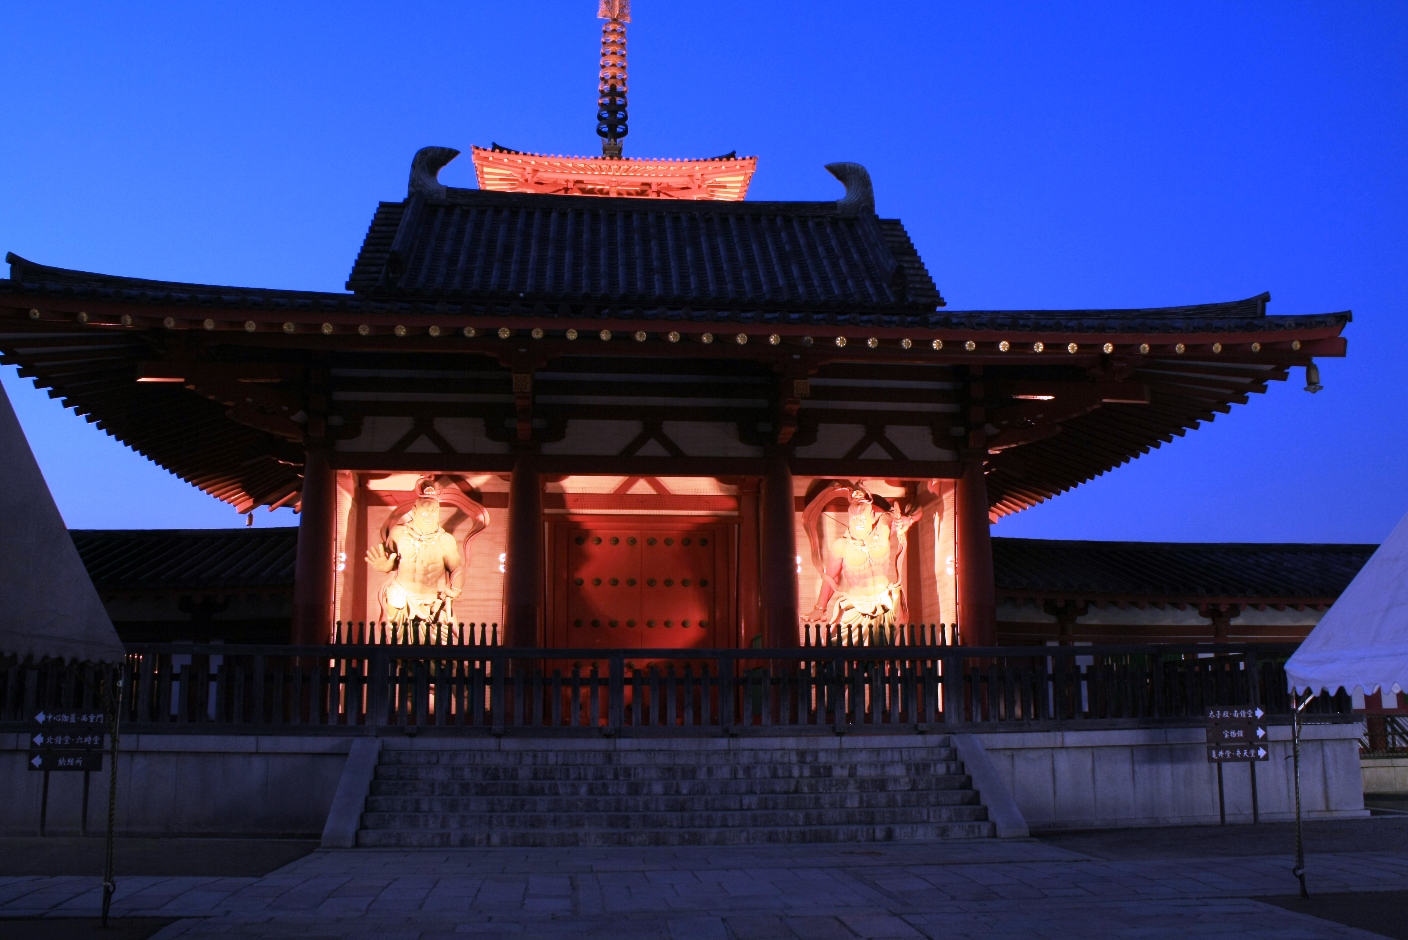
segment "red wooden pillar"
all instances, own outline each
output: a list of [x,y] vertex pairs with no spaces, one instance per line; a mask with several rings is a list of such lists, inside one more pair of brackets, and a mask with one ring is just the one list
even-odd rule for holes
[[796,571],[795,515],[792,474],[783,456],[768,459],[768,468],[761,485],[760,546],[761,591],[764,646],[768,648],[786,648],[799,646],[798,585]]
[[748,646],[754,637],[764,634],[764,626],[760,613],[759,574],[759,480],[749,477],[738,482],[739,539],[738,558],[738,592],[739,646]]
[[957,482],[956,495],[957,586],[961,640],[965,646],[996,646],[995,585],[987,495],[981,457],[974,457],[966,462],[963,475]]
[[296,555],[291,643],[305,645],[327,644],[331,637],[332,596],[334,580],[336,493],[335,472],[329,465],[324,447],[311,447],[306,451]]
[[539,647],[540,620],[543,602],[543,550],[541,480],[533,456],[524,454],[518,457],[511,475],[509,499],[505,575],[505,618],[504,641],[506,645],[519,648]]

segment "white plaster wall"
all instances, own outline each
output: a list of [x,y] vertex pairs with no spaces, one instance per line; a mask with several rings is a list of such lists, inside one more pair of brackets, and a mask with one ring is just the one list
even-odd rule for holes
[[1287,608],[1279,610],[1272,608],[1259,609],[1244,607],[1241,614],[1230,621],[1230,626],[1305,626],[1314,627],[1326,611],[1308,608],[1302,609]]
[[[979,736],[1032,830],[1129,827],[1218,823],[1219,817],[1215,766],[1206,761],[1205,729],[1199,727],[1162,729],[986,733]],[[1353,724],[1307,725],[1303,730],[1301,754],[1302,805],[1306,819],[1365,817],[1358,747],[1362,725]],[[1294,819],[1293,784],[1289,726],[1273,726],[1269,729],[1270,759],[1257,765],[1260,818],[1267,821]],[[1228,822],[1250,822],[1253,818],[1248,764],[1228,764],[1224,766],[1224,788]]]
[[616,456],[642,431],[643,423],[639,421],[623,421],[588,419],[576,419],[568,422],[563,439],[559,441],[543,444],[540,451],[544,454],[593,455]]
[[436,417],[433,422],[434,428],[460,454],[500,454],[509,453],[510,449],[506,442],[493,441],[487,436],[484,419],[464,417]]
[[762,455],[762,448],[745,445],[739,439],[736,424],[720,422],[701,422],[663,421],[661,430],[689,456],[758,457]]
[[363,421],[359,437],[335,441],[335,449],[340,452],[384,452],[410,431],[414,424],[414,418],[407,416],[366,416]]
[[865,435],[865,428],[863,424],[824,423],[819,426],[815,442],[796,449],[795,456],[802,458],[840,458]]
[[891,425],[886,427],[884,434],[911,460],[953,461],[958,459],[957,451],[937,447],[934,443],[932,430],[928,426]]
[[[1211,624],[1195,607],[1187,606],[1181,610],[1174,606],[1160,607],[1113,606],[1099,607],[1092,605],[1087,614],[1076,621],[1078,625],[1159,626],[1195,627],[1211,631]],[[1325,612],[1307,608],[1298,610],[1292,608],[1259,610],[1246,606],[1240,615],[1230,621],[1231,626],[1298,626],[1313,627]],[[1004,598],[998,602],[998,620],[1006,622],[1041,623],[1056,623],[1056,618],[1044,612],[1041,605],[1033,600],[1016,601]]]

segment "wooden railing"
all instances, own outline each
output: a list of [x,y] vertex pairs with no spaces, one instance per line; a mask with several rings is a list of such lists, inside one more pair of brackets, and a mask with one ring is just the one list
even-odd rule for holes
[[802,647],[866,646],[877,647],[945,646],[956,645],[959,641],[958,625],[928,624],[921,623],[874,626],[857,626],[814,624],[805,624],[802,628]]
[[[1046,647],[828,646],[788,650],[510,649],[496,646],[378,645],[313,647],[150,644],[132,647],[125,665],[124,725],[150,731],[276,730],[283,732],[333,730],[375,733],[380,729],[441,730],[471,733],[748,733],[764,731],[841,732],[946,729],[1013,730],[1200,722],[1208,705],[1259,705],[1273,716],[1290,714],[1283,665],[1294,645]],[[92,693],[92,677],[81,668],[54,663],[25,664],[0,664],[0,721],[24,721],[39,709],[81,706]],[[1351,698],[1345,695],[1312,702],[1313,714],[1349,715]]]
[[408,623],[340,621],[334,624],[332,645],[339,646],[349,645],[454,646],[498,646],[501,638],[499,625],[495,623],[473,623],[435,624],[419,621]]
[[[498,646],[502,637],[498,623],[465,623],[435,624],[419,621],[407,623],[337,621],[332,629],[332,645],[356,645]],[[857,626],[804,624],[801,635],[803,647],[826,646],[944,646],[957,644],[959,633],[957,625],[933,624],[899,624],[880,626]]]
[[1365,734],[1360,743],[1361,751],[1365,756],[1388,757],[1397,757],[1408,756],[1408,718],[1400,716],[1379,714],[1365,716],[1366,725]]

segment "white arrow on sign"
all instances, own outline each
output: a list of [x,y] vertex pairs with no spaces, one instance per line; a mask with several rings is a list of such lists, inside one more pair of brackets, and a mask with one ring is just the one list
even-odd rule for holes
[[1258,747],[1257,752],[1258,758],[1264,758],[1267,756],[1267,752],[1263,747]]
[[37,755],[31,760],[31,764],[36,768],[41,766],[42,762],[42,757]]
[[36,734],[33,739],[36,746],[43,746],[45,739],[41,732],[40,734]]
[[1261,727],[1256,727],[1256,735],[1258,739],[1264,738],[1266,735],[1266,730]]
[[1259,719],[1264,716],[1265,713],[1258,706],[1255,710],[1255,718]]
[[36,723],[42,724],[46,722],[47,716],[42,711],[35,716]]

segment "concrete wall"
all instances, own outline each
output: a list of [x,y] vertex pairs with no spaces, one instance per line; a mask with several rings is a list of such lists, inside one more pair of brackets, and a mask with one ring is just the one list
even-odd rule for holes
[[1408,794],[1408,756],[1400,757],[1366,757],[1361,759],[1364,792],[1376,794]]
[[[122,736],[118,778],[117,827],[120,832],[138,834],[229,834],[318,836],[322,832],[353,738],[305,735],[131,735]],[[28,735],[4,733],[0,739],[0,834],[30,834],[37,833],[43,774],[27,768]],[[55,772],[50,775],[48,832],[73,833],[80,831],[83,773]],[[102,773],[92,773],[88,820],[90,832],[105,831],[109,782],[107,754]]]
[[[1043,830],[1218,823],[1219,816],[1215,765],[1208,764],[1204,728],[978,734],[1032,831]],[[1305,819],[1365,817],[1358,751],[1360,724],[1309,725],[1303,729],[1301,753],[1301,796]],[[1294,818],[1290,726],[1274,726],[1269,729],[1270,759],[1257,765],[1260,818],[1268,821]],[[1249,764],[1225,764],[1224,789],[1228,822],[1251,822],[1252,812]]]
[[[307,835],[322,834],[354,737],[313,735],[132,735],[123,736],[118,797],[118,830],[126,833]],[[1217,823],[1218,811],[1215,768],[1206,762],[1203,728],[1147,730],[983,733],[972,735],[990,755],[992,783],[1008,787],[1010,800],[1032,830]],[[1307,819],[1365,816],[1358,746],[1360,724],[1306,726],[1302,749],[1302,801]],[[4,733],[0,743],[0,834],[25,834],[37,831],[42,774],[26,769],[27,735]],[[1267,821],[1293,817],[1289,727],[1271,727],[1271,759],[1257,766],[1261,817]],[[78,832],[82,773],[51,774],[49,832]],[[1229,823],[1252,821],[1248,765],[1225,764],[1225,791]],[[93,773],[88,825],[93,833],[105,827],[108,773]],[[705,739],[680,746],[764,746],[750,736],[743,739]],[[565,747],[633,746],[632,740],[564,739]],[[427,748],[442,743],[428,736],[411,742],[397,736],[387,739],[389,746]],[[868,735],[847,735],[838,746],[864,747],[877,741]],[[519,739],[476,739],[474,746],[512,748]],[[1399,759],[1398,779],[1408,778],[1408,761]],[[995,803],[1003,797],[992,791],[984,800]],[[903,746],[903,738],[891,738],[890,746]],[[660,746],[659,738],[638,746]]]

